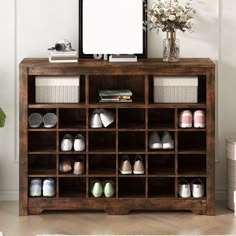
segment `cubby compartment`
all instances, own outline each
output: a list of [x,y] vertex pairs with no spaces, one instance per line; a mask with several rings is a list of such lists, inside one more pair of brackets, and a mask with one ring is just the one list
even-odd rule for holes
[[[200,177],[191,177],[183,176],[178,178],[178,193],[177,195],[179,199],[189,199],[189,198],[197,200],[200,199],[205,199],[207,195],[207,191],[206,186],[207,182],[206,178]],[[189,184],[190,190],[190,196],[185,198],[185,197],[182,196],[186,196],[186,192],[185,191],[181,189],[181,185],[179,184]],[[197,182],[197,184],[202,183],[203,185],[202,187],[203,191],[203,195],[202,197],[198,197],[201,190],[199,186],[198,185],[196,189],[193,189],[193,184],[196,180]],[[200,180],[201,182],[198,181]]]
[[206,132],[202,131],[200,132],[196,132],[189,131],[185,132],[178,132],[178,148],[179,152],[201,152],[206,152]]
[[[111,176],[106,176],[108,177],[91,177],[88,179],[89,185],[89,192],[88,194],[89,198],[108,198],[106,199],[112,198],[116,198],[116,178]],[[110,195],[105,195],[105,186],[106,182],[111,182],[109,183],[113,186],[113,190],[111,187],[108,187],[108,192],[107,190],[106,194],[112,194]],[[93,189],[94,191],[92,194]],[[102,191],[102,192],[100,191],[101,189]],[[96,184],[95,186],[93,185]],[[112,193],[113,191],[113,195]],[[93,188],[94,186],[94,189]]]
[[[30,75],[28,81],[28,104],[34,105],[35,104],[36,104],[36,82],[35,76]],[[79,85],[79,104],[84,104],[85,102],[85,77],[84,75],[80,75],[79,78],[80,78]],[[66,76],[64,77],[68,78],[71,76]],[[49,77],[51,76],[47,76],[45,77]],[[53,76],[52,77],[53,79]]]
[[[140,156],[143,162],[144,170],[144,176],[146,172],[145,169],[146,171],[145,165],[146,167],[146,161],[145,154],[120,154],[118,158],[118,163],[119,167],[118,168],[119,176],[122,177],[128,176],[133,177],[143,175],[141,174],[134,174],[134,169],[135,159],[140,160]],[[121,171],[121,167],[123,160],[127,160],[127,158],[129,159],[132,169],[132,174],[122,174]]]
[[202,155],[192,154],[191,155],[187,154],[185,155],[178,155],[178,175],[189,176],[187,175],[192,176],[192,175],[197,176],[206,175],[206,155]]
[[[57,179],[54,177],[50,176],[46,177],[45,176],[43,177],[29,177],[28,180],[28,196],[31,198],[55,198],[57,194]],[[47,185],[47,188],[44,188],[44,182],[45,180],[48,180],[53,184]],[[49,187],[50,185],[50,189]]]
[[207,88],[207,80],[205,75],[198,75],[198,103],[201,104],[206,104]]
[[124,152],[144,152],[145,150],[145,132],[119,132],[118,137],[119,138],[118,142],[119,147],[119,151]]
[[[197,75],[198,79],[197,92],[197,103],[200,104],[206,104],[206,76],[204,75]],[[154,80],[153,76],[150,76],[149,79],[149,102],[150,104],[154,103]],[[170,90],[171,92],[172,97],[173,97],[177,96],[178,97],[174,90],[173,88],[171,89],[166,85],[164,89],[165,89],[165,96],[166,94],[169,98],[170,96]],[[182,98],[181,90],[177,90],[179,93],[180,91],[180,95]],[[184,104],[188,104],[188,102],[187,102]],[[176,77],[175,74],[174,77]],[[168,104],[167,102],[166,104]],[[191,102],[190,104],[192,104]],[[186,94],[185,95],[186,97]]]
[[29,132],[28,137],[28,148],[29,152],[55,152],[56,150],[56,132]]
[[[78,153],[85,152],[86,150],[86,132],[82,130],[83,131],[79,131],[79,130],[77,131],[63,131],[59,132],[59,150],[62,152],[71,152]],[[65,142],[62,146],[62,143],[65,138],[67,139],[71,138],[68,136],[68,134],[70,135],[72,139],[71,139],[72,147],[71,146],[71,145],[68,145],[68,142]],[[78,141],[75,148],[75,139],[77,139],[78,137],[79,143]],[[82,139],[80,135],[84,136],[83,137]],[[79,135],[79,137],[76,136]],[[78,150],[80,151],[77,151]]]
[[[44,118],[46,117],[45,115],[49,113],[52,113],[57,116],[56,117],[57,121],[55,126],[54,126],[50,128],[55,128],[57,126],[58,120],[57,113],[56,109],[52,108],[51,109],[47,108],[43,108],[39,109],[35,108],[33,109],[29,109],[28,114],[28,128],[32,131],[36,129],[37,129],[41,128],[39,129],[45,128],[45,130],[51,130],[48,128],[46,129],[44,123]],[[35,122],[39,124],[39,127],[33,127],[33,129],[30,125],[29,119],[30,117],[35,125]],[[31,115],[35,113],[38,113],[39,115],[39,117],[38,116],[33,118],[33,120],[31,116]],[[40,118],[40,114],[41,116],[41,123],[40,123],[37,121],[39,120],[34,118]]]
[[99,96],[98,91],[101,90],[122,89],[127,89],[131,90],[133,103],[144,103],[144,76],[138,75],[90,75],[89,78],[89,102],[92,103],[98,103],[99,101]]
[[[175,150],[176,143],[175,142],[175,132],[171,131],[149,131],[148,134],[148,144],[149,152],[174,152]],[[160,139],[160,140],[157,139],[158,135]],[[168,139],[166,138],[163,137],[168,137]]]
[[[206,109],[200,108],[190,108],[186,109],[178,109],[178,121],[177,119],[178,124],[177,125],[179,129],[179,131],[185,131],[187,129],[192,129],[192,131],[199,131],[206,128],[206,124],[207,116]],[[200,120],[203,126],[200,128],[194,128],[194,112],[197,111],[202,111],[202,113],[204,116],[205,117],[200,119]],[[182,120],[181,116],[184,112],[186,117],[187,114],[188,116],[190,111],[191,115],[192,114],[192,124],[190,128],[190,125],[186,129],[186,124],[190,124],[190,123],[186,123],[186,118],[185,120],[184,127],[180,125]],[[190,117],[187,121],[190,120],[191,120]],[[198,121],[199,123],[199,118]]]
[[129,109],[125,108],[123,109],[119,109],[118,112],[119,121],[118,124],[119,129],[130,129],[134,130],[141,129],[145,129],[145,109]]
[[120,177],[118,180],[118,186],[119,192],[118,194],[119,198],[141,198],[145,197],[145,178],[143,177]]
[[101,153],[110,152],[115,152],[116,150],[116,133],[111,131],[107,132],[99,131],[101,132],[96,132],[90,131],[89,134],[89,151],[92,152],[103,152]]
[[108,108],[104,109],[89,109],[89,128],[94,131],[100,131],[100,129],[106,130],[115,129],[116,127],[116,111],[115,109],[111,109]]
[[148,195],[150,198],[163,197],[169,197],[174,198],[175,196],[175,178],[171,177],[150,177],[148,180]]
[[89,171],[89,175],[99,176],[103,176],[116,175],[116,155],[102,154],[91,155],[93,154],[89,155],[89,168],[88,166]]
[[[70,155],[59,155],[58,173],[61,175],[66,176],[72,175],[77,176],[85,175],[86,173],[86,155],[77,155],[79,154],[74,155],[68,154]],[[79,170],[77,165],[76,167],[76,171],[80,173],[74,174],[75,164],[77,162],[79,162]],[[69,172],[69,168],[71,167],[71,169]],[[64,168],[63,166],[64,164]]]
[[29,155],[28,164],[28,174],[32,176],[43,175],[48,175],[48,176],[52,175],[56,175],[56,161],[57,163],[56,155],[50,155],[46,154],[42,155],[37,155],[37,154],[35,155]]
[[148,155],[148,174],[151,175],[170,176],[174,176],[175,174],[175,155],[163,154],[155,154],[151,155],[152,154]]
[[59,180],[59,197],[64,198],[85,198],[86,196],[86,178],[82,177],[60,177]]
[[160,130],[167,129],[171,129],[175,128],[175,109],[169,108],[158,109],[154,108],[156,109],[149,109],[148,112],[148,128],[151,129],[162,129]]
[[35,76],[30,75],[29,77],[28,75],[28,89],[27,87],[28,92],[27,90],[28,96],[28,104],[35,104],[35,89],[36,91],[35,82]]
[[85,129],[86,127],[86,109],[59,109],[59,117],[60,121],[59,126],[60,129]]

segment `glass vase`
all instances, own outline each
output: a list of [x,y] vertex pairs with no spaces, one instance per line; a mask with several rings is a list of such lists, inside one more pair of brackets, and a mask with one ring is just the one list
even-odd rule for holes
[[166,62],[178,62],[180,59],[180,46],[179,41],[176,37],[176,32],[167,32],[167,39],[166,37],[163,41],[163,61]]

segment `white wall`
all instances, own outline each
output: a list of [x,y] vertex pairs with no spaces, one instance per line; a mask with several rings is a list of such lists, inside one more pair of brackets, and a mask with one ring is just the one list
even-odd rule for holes
[[[1,54],[0,59],[0,104],[7,113],[7,120],[6,127],[0,131],[0,199],[14,199],[17,197],[18,185],[18,162],[14,160],[18,158],[16,134],[18,136],[18,77],[15,71],[18,67],[19,62],[25,57],[47,57],[47,48],[53,45],[57,40],[66,38],[72,41],[72,45],[77,49],[78,35],[78,0],[33,0],[9,0],[2,2],[0,10],[0,28],[1,32],[0,49]],[[231,105],[235,98],[234,88],[236,83],[234,79],[234,73],[236,69],[234,64],[235,54],[234,42],[236,34],[234,30],[236,22],[236,17],[233,11],[236,4],[235,0],[199,0],[193,2],[197,12],[195,23],[195,31],[193,34],[185,33],[177,33],[181,43],[181,57],[210,57],[217,63],[219,72],[216,86],[217,90],[217,106],[218,120],[216,125],[217,131],[217,149],[218,151],[216,167],[217,180],[216,187],[219,197],[223,197],[225,187],[224,176],[225,156],[224,139],[227,134],[236,131],[236,126],[233,124],[236,117],[236,112]],[[157,34],[149,32],[148,43],[148,53],[149,57],[161,57],[162,51],[162,39],[164,35],[161,33]],[[219,33],[219,24],[222,30]]]

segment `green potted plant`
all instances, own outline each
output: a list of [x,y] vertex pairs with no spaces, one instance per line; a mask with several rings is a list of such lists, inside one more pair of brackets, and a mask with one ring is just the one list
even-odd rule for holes
[[5,123],[6,116],[4,112],[0,106],[0,127],[4,127]]

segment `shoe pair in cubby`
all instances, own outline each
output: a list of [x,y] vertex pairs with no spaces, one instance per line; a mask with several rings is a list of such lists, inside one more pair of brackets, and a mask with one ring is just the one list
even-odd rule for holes
[[56,193],[55,181],[51,178],[48,178],[43,180],[39,178],[34,178],[30,180],[29,195],[32,197],[41,197],[39,196],[48,197],[54,197]]
[[195,110],[192,114],[192,111],[188,110],[184,110],[180,112],[179,119],[179,127],[182,128],[193,128],[191,127],[198,128],[204,128],[206,127],[206,123],[205,112],[202,110]]
[[69,172],[73,171],[73,174],[78,175],[82,175],[84,172],[85,168],[85,164],[84,157],[82,156],[78,156],[80,157],[76,157],[76,159],[64,158],[62,158],[59,164],[59,172],[62,173],[71,173]]
[[181,198],[187,198],[191,197],[191,195],[195,198],[199,198],[203,197],[205,193],[204,188],[204,184],[202,180],[198,178],[196,179],[194,179],[190,182],[189,183],[186,179],[182,178],[183,179],[179,179],[178,184],[178,193]]
[[103,193],[106,198],[108,198],[113,197],[115,192],[115,184],[113,180],[107,180],[103,181],[99,180],[91,180],[90,183],[90,191],[93,197],[98,198],[103,196]]
[[174,149],[174,143],[173,138],[172,138],[170,133],[165,131],[165,132],[162,133],[161,138],[158,132],[154,131],[155,132],[151,132],[149,136],[149,148],[152,149]]
[[67,151],[73,151],[71,150],[78,151],[84,151],[85,149],[85,139],[83,135],[81,134],[77,134],[74,139],[73,136],[70,134],[65,134],[62,139],[61,144],[61,150],[66,152]]
[[115,113],[112,111],[104,109],[95,109],[92,114],[90,118],[90,127],[93,128],[98,128],[107,127],[112,124],[115,120]]
[[28,118],[28,124],[30,128],[38,128],[42,126],[42,127],[47,128],[52,128],[56,126],[57,122],[57,116],[53,113],[49,112],[44,115],[43,115],[40,113],[33,112],[35,113],[31,113]]
[[132,174],[132,173],[136,175],[143,174],[145,173],[145,170],[142,156],[138,154],[135,157],[133,165],[133,167],[132,167],[129,156],[127,155],[122,156],[120,166],[120,173],[123,175]]

